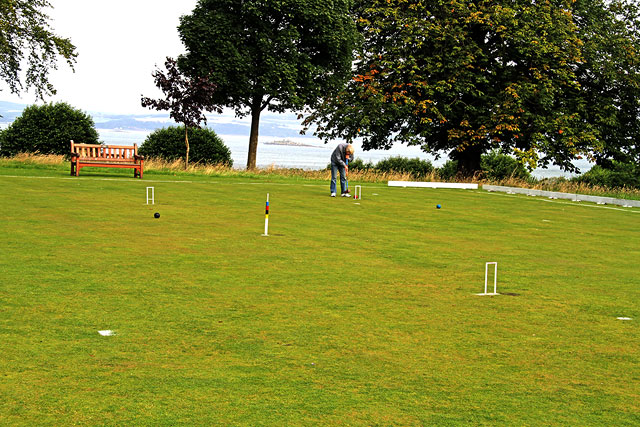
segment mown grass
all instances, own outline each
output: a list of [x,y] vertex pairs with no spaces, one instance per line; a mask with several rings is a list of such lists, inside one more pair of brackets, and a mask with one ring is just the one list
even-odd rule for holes
[[[66,170],[26,170],[21,178],[12,167],[0,169],[0,269],[2,276],[0,290],[0,425],[632,425],[640,424],[640,311],[639,302],[640,216],[637,209],[619,209],[474,191],[406,189],[355,181],[363,186],[362,201],[328,197],[327,182],[301,181],[295,177],[201,176],[197,179],[149,173],[143,181],[96,170],[72,179]],[[486,261],[498,261],[498,297],[481,297]],[[262,237],[266,192],[270,194],[270,237]],[[145,205],[146,186],[155,186],[156,206]],[[103,338],[97,330],[114,329],[117,335]]]

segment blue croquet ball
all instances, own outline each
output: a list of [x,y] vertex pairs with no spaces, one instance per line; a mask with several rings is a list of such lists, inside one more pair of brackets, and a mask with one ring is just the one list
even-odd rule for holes
[[437,209],[440,209],[441,207],[440,203],[439,205],[438,203],[436,206]]
[[156,212],[155,214],[154,212],[154,218],[159,218],[160,216],[160,214]]

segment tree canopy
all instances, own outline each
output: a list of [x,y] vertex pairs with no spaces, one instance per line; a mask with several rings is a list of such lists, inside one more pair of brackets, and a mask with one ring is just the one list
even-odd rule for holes
[[595,161],[601,165],[614,167],[613,162],[633,163],[640,164],[640,149],[637,144],[640,139],[640,6],[635,2],[626,1],[576,0],[573,6],[575,19],[583,45],[582,50],[584,61],[577,66],[577,73],[582,95],[586,98],[586,111],[585,120],[593,125],[598,132],[598,139],[602,141],[602,150],[594,152]]
[[[49,71],[57,68],[58,57],[63,57],[72,69],[76,56],[75,47],[68,38],[63,38],[54,34],[49,26],[49,17],[43,10],[51,7],[48,0],[0,0],[0,77],[8,86],[11,92],[18,94],[22,91],[34,87],[37,98],[42,99],[46,96],[55,94],[56,90],[49,80]],[[22,66],[26,61],[27,67],[26,72],[22,76]]]
[[322,0],[200,0],[191,15],[183,16],[178,30],[188,53],[179,58],[180,68],[191,75],[208,76],[218,87],[212,98],[217,105],[233,108],[239,117],[250,115],[252,119],[247,168],[255,168],[260,114],[266,108],[272,111],[299,110],[309,105],[314,105],[323,96],[342,86],[349,75],[357,33],[350,14],[351,0],[333,0],[329,2]]
[[[597,30],[588,19],[600,19],[590,14],[614,8],[601,0],[497,1],[428,0],[415,2],[403,0],[360,0],[355,14],[364,40],[350,83],[340,94],[326,98],[324,104],[308,116],[305,123],[317,125],[317,135],[324,138],[362,138],[364,149],[387,148],[396,142],[420,145],[424,151],[439,155],[445,153],[457,161],[460,169],[469,173],[480,169],[481,154],[495,149],[514,155],[530,167],[555,164],[566,170],[576,171],[572,161],[583,156],[592,158],[605,151],[603,123],[615,124],[612,117],[595,120],[596,109],[592,103],[593,90],[598,90],[594,80],[603,71],[595,65],[597,58],[614,68],[637,61],[637,51],[621,13],[605,12],[598,26],[617,24],[609,33],[616,42],[617,53],[607,47],[608,40],[596,38]],[[600,98],[597,109],[607,105],[617,121],[634,120],[638,124],[637,105],[631,96],[625,97],[622,90],[608,87],[613,92]],[[624,75],[611,73],[604,84],[626,80],[624,87],[634,87],[639,82],[637,65]],[[598,56],[604,52],[610,55],[610,63]],[[628,6],[620,6],[620,11],[633,12]],[[622,53],[627,56],[625,62],[618,61]],[[586,42],[588,31],[593,36]]]

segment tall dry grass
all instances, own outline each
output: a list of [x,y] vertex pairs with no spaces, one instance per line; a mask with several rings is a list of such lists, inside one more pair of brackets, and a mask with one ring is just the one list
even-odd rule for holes
[[66,162],[65,156],[61,155],[57,155],[49,154],[48,155],[29,153],[19,153],[12,157],[4,158],[6,157],[0,157],[0,164],[20,163],[25,164],[52,165],[61,165]]
[[[155,158],[145,159],[145,171],[163,173],[211,176],[252,177],[286,177],[307,180],[329,180],[331,175],[330,170],[311,170],[292,168],[280,168],[273,166],[251,170],[234,169],[226,165],[212,165],[192,164],[185,170],[183,161],[179,160],[171,161]],[[453,182],[469,182],[481,184],[490,184],[568,193],[602,196],[640,200],[640,189],[626,187],[618,188],[609,188],[597,186],[593,186],[563,178],[555,178],[524,180],[513,178],[498,180],[485,180],[479,174],[471,178],[457,178],[446,181]],[[391,180],[404,181],[425,181],[438,182],[443,181],[435,170],[426,176],[417,179],[408,173],[394,173],[379,172],[372,170],[354,170],[349,172],[350,181],[374,183],[384,183]],[[0,158],[0,165],[8,165],[12,163],[37,165],[58,166],[62,167],[68,165],[68,159],[61,155],[49,155],[22,153],[9,158]]]

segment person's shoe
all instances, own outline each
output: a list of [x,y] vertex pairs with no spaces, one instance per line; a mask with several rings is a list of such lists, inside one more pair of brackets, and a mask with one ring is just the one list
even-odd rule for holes
[[331,193],[331,197],[336,197],[336,193]]
[[344,197],[351,197],[351,195],[347,193],[342,193],[341,196]]

